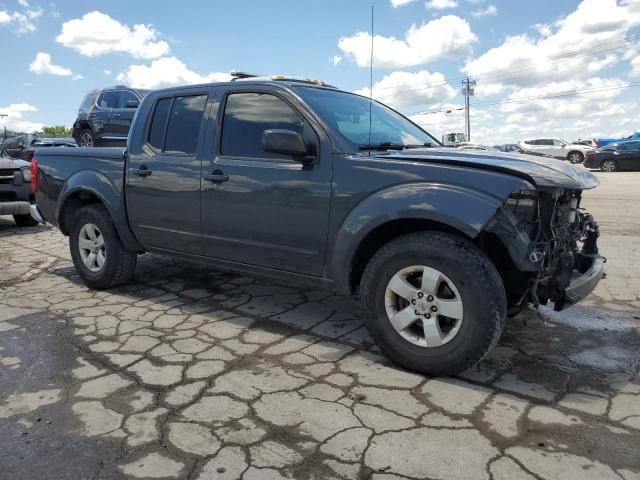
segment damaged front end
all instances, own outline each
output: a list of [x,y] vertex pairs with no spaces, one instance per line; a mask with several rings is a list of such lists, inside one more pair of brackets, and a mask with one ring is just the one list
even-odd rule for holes
[[535,305],[553,303],[555,310],[562,310],[582,300],[593,290],[603,275],[605,259],[598,254],[597,240],[599,235],[598,225],[590,214],[580,208],[582,190],[576,189],[545,188],[531,189],[512,193],[502,207],[484,229],[497,236],[510,253],[511,261],[518,274],[510,278],[518,285],[506,285],[511,305],[529,302]]

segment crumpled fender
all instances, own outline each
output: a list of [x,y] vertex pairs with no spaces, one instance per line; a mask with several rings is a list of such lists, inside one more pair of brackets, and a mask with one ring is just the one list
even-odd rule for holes
[[334,248],[328,252],[328,277],[333,279],[336,287],[340,292],[347,293],[350,289],[349,283],[352,261],[360,244],[368,234],[380,226],[391,221],[402,219],[423,219],[441,223],[461,232],[472,239],[479,235],[487,223],[501,206],[510,193],[528,185],[524,180],[514,178],[513,189],[495,192],[497,196],[456,185],[428,183],[406,184],[396,186],[376,192],[361,202],[347,215],[336,233],[335,240],[328,243]]

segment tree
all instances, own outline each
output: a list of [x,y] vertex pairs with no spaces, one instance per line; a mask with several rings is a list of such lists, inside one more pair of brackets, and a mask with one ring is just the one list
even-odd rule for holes
[[68,128],[63,125],[56,125],[54,126],[47,126],[43,127],[41,131],[37,132],[36,131],[36,135],[43,137],[72,137],[72,129]]

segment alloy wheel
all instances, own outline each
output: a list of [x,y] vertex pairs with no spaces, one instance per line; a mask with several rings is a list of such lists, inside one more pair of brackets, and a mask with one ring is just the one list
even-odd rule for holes
[[83,225],[79,233],[78,243],[80,256],[86,268],[95,273],[100,271],[104,266],[106,259],[106,249],[103,235],[95,224],[88,223]]
[[617,170],[617,166],[614,160],[605,160],[601,165],[601,170],[605,172],[613,172]]
[[80,145],[83,147],[93,147],[93,139],[92,135],[88,132],[83,132],[80,138]]
[[399,271],[390,279],[385,292],[385,307],[388,318],[394,329],[406,340],[416,345],[427,348],[439,347],[451,341],[458,333],[462,324],[464,311],[462,299],[457,288],[451,280],[439,270],[430,267],[417,265],[404,268]]
[[569,157],[569,162],[575,164],[580,163],[581,159],[581,158],[580,154],[576,153],[572,153]]

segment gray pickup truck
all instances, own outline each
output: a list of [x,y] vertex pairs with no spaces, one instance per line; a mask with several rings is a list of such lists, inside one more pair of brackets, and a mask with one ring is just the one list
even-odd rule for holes
[[384,352],[403,367],[431,374],[450,374],[467,369],[482,359],[499,339],[507,317],[518,312],[523,305],[552,303],[560,310],[581,300],[596,286],[604,271],[597,247],[598,228],[593,218],[579,207],[583,190],[597,186],[597,178],[581,167],[525,155],[443,148],[436,139],[402,115],[380,103],[318,83],[285,79],[248,79],[242,81],[182,87],[151,92],[144,98],[133,121],[126,148],[42,149],[36,154],[34,179],[37,200],[32,215],[57,226],[70,240],[70,250],[76,269],[88,286],[104,289],[130,281],[138,253],[147,252],[177,257],[218,268],[309,286],[323,286],[359,298],[359,314],[367,320],[371,333]]
[[0,216],[8,215],[12,215],[14,220],[19,227],[28,227],[37,225],[38,223],[30,213],[30,206],[34,199],[34,195],[32,191],[31,176],[31,164],[27,161],[13,158],[0,154]]

